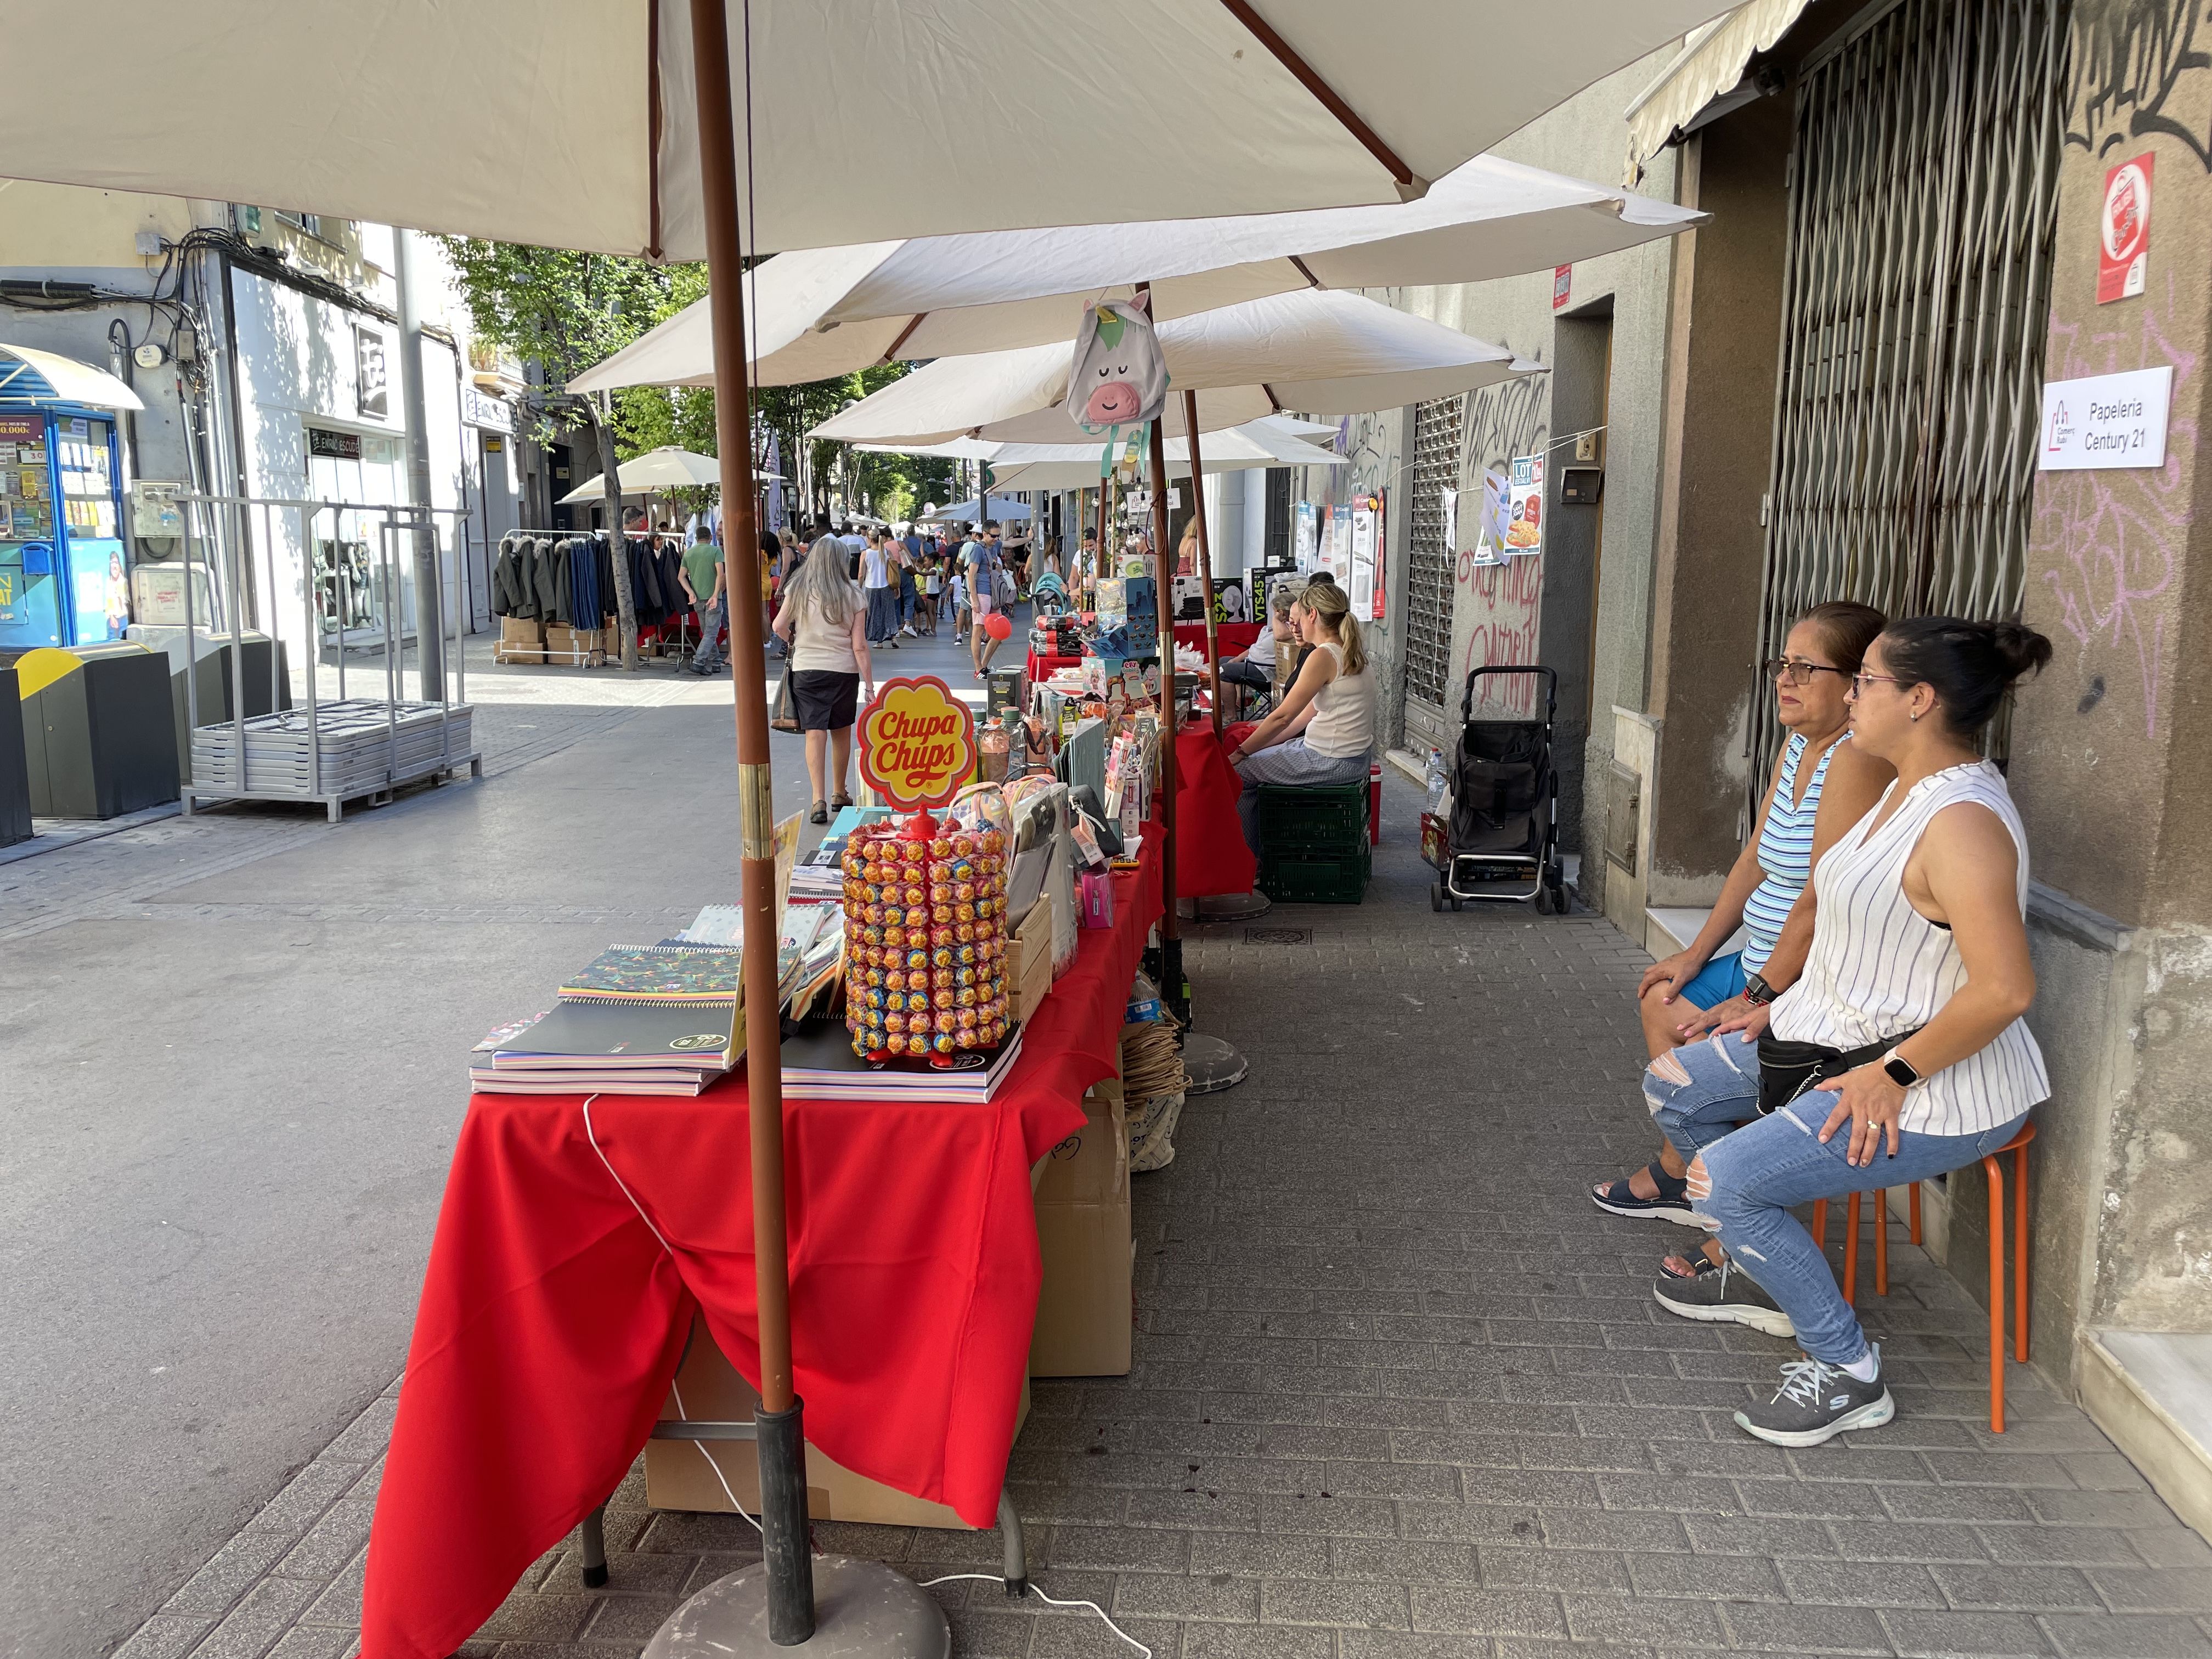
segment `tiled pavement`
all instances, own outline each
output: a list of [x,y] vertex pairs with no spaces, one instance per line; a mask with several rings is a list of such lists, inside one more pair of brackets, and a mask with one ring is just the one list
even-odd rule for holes
[[[1655,1257],[1686,1234],[1600,1215],[1581,1193],[1586,1179],[1632,1167],[1649,1152],[1630,990],[1645,957],[1598,918],[1539,919],[1519,908],[1435,916],[1406,836],[1381,849],[1364,907],[1275,911],[1265,926],[1310,929],[1308,943],[1247,943],[1242,927],[1211,929],[1189,951],[1202,1026],[1241,1044],[1254,1062],[1246,1084],[1186,1110],[1171,1168],[1139,1179],[1137,1366],[1127,1379],[1040,1383],[1011,1471],[1041,1587],[1097,1601],[1163,1659],[1433,1659],[1718,1654],[2212,1656],[2212,1550],[2182,1527],[2089,1422],[2032,1369],[2010,1367],[2011,1431],[1988,1433],[1981,1315],[1948,1273],[1897,1237],[1889,1297],[1861,1297],[1900,1399],[1893,1425],[1811,1451],[1789,1453],[1743,1437],[1729,1413],[1792,1352],[1780,1340],[1669,1318],[1648,1297]],[[389,1398],[311,1465],[124,1650],[129,1659],[341,1659],[352,1652],[364,1534]],[[610,1659],[635,1653],[684,1595],[757,1555],[738,1517],[648,1513],[635,1472],[609,1509],[610,1586],[586,1592],[573,1547],[551,1551],[464,1652],[479,1659]],[[1129,1652],[1093,1614],[1008,1601],[995,1584],[941,1585],[962,1654],[1043,1658]],[[994,1536],[823,1525],[819,1546],[894,1561],[918,1579],[992,1567]],[[1394,778],[1386,823],[1408,823],[1413,801]]]

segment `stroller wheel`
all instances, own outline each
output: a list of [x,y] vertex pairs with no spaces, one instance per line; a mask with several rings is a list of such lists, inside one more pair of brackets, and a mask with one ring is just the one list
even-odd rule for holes
[[1552,888],[1540,884],[1534,896],[1534,908],[1539,915],[1549,915],[1556,913]]
[[1459,896],[1454,894],[1449,896],[1449,906],[1452,912],[1458,913],[1462,909],[1462,901]]
[[1441,913],[1444,908],[1443,886],[1441,881],[1432,881],[1431,893],[1432,911]]

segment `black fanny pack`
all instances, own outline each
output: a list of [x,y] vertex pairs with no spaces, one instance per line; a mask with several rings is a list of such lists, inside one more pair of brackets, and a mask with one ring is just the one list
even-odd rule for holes
[[1847,1052],[1810,1042],[1781,1039],[1762,1033],[1757,1044],[1760,1073],[1758,1109],[1762,1115],[1770,1115],[1803,1094],[1882,1056],[1917,1033],[1919,1027]]

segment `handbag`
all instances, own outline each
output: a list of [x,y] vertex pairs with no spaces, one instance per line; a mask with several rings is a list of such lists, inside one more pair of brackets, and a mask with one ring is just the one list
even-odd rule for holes
[[1760,1070],[1758,1111],[1766,1116],[1824,1084],[1880,1057],[1924,1029],[1915,1029],[1847,1052],[1814,1043],[1781,1039],[1764,1032],[1759,1039],[1757,1050]]
[[791,714],[793,672],[787,663],[772,708],[770,724],[771,729],[788,732],[796,732],[800,729],[798,720]]

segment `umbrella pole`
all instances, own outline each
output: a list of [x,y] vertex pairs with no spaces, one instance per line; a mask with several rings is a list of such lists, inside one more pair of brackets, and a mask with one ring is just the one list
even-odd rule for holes
[[1214,592],[1212,575],[1209,531],[1204,500],[1196,391],[1187,389],[1183,394],[1187,441],[1194,491],[1194,513],[1197,532],[1213,726],[1218,738],[1223,729],[1218,632],[1214,610]]
[[1170,598],[1171,584],[1164,551],[1167,538],[1168,492],[1162,420],[1152,421],[1149,437],[1157,623],[1161,658],[1160,678],[1162,721],[1161,772],[1163,845],[1161,864],[1163,888],[1161,995],[1179,1021],[1188,1024],[1189,1008],[1184,988],[1179,923],[1176,908],[1176,744],[1178,731],[1175,691],[1175,646]]
[[[808,1528],[802,1407],[794,1391],[789,1317],[775,902],[775,842],[761,608],[734,603],[729,605],[739,792],[740,891],[745,948],[742,961],[758,1325],[760,1405],[756,1415],[769,1638],[777,1647],[803,1644],[815,1633],[815,1601]],[[725,554],[732,593],[757,594],[759,550],[755,530],[747,349],[727,28],[723,0],[690,0],[715,370],[715,406],[725,523]]]

